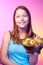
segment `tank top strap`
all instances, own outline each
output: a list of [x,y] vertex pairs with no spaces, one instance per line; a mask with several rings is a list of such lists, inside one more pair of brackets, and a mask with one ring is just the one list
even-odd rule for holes
[[33,34],[33,38],[35,38],[37,36],[34,32]]
[[36,34],[32,32],[30,36],[30,38],[35,38],[36,36]]
[[14,35],[13,31],[9,31],[10,35],[10,40],[11,38],[14,43],[13,36]]
[[11,31],[9,30],[10,35],[10,39],[11,39],[11,35],[12,35]]

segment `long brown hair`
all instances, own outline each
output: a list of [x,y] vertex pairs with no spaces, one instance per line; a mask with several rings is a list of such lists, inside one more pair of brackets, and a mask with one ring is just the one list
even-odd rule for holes
[[22,9],[26,11],[29,17],[29,22],[27,32],[27,36],[25,37],[30,37],[33,31],[32,29],[31,20],[31,16],[29,10],[24,6],[19,6],[15,9],[13,17],[13,22],[14,26],[13,31],[11,34],[11,36],[14,42],[15,41],[17,42],[15,43],[20,43],[20,41],[18,33],[18,28],[15,22],[15,18],[16,12],[18,9]]

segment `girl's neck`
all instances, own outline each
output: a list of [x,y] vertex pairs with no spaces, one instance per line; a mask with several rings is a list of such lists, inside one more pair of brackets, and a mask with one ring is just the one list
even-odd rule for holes
[[27,27],[21,28],[18,27],[19,34],[20,33],[27,33]]
[[19,28],[19,38],[22,39],[26,38],[27,34],[27,28],[21,29],[23,28]]
[[25,39],[27,35],[26,33],[19,33],[19,38],[21,39]]

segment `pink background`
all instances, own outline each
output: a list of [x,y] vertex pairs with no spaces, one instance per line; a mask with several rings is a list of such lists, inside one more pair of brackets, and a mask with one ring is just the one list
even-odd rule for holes
[[[43,0],[0,0],[0,49],[1,47],[2,39],[4,32],[5,32],[12,29],[13,27],[13,13],[16,7],[20,5],[22,5],[26,6],[29,10],[31,14],[32,23],[33,31],[41,37],[43,37]],[[37,65],[43,65],[43,50],[42,48],[41,53],[39,56]]]

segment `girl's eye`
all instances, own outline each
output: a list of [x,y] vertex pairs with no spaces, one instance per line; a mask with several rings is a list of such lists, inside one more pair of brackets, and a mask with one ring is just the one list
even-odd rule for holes
[[27,17],[27,15],[18,16],[20,15],[16,16],[16,18],[25,17]]
[[23,17],[27,17],[27,15],[23,15]]
[[16,16],[18,18],[21,16]]

